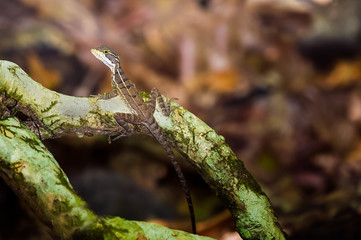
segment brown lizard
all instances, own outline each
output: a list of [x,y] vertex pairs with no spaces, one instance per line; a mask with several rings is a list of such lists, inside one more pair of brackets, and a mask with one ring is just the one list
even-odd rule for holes
[[164,101],[158,89],[154,88],[152,90],[148,101],[146,104],[137,90],[134,83],[133,83],[128,79],[120,65],[119,57],[107,46],[99,46],[101,47],[91,49],[92,54],[112,70],[112,87],[115,94],[109,96],[120,96],[131,110],[132,114],[124,113],[115,113],[114,117],[118,124],[124,129],[123,133],[128,136],[132,134],[132,129],[129,125],[129,123],[134,124],[141,124],[145,126],[162,146],[166,151],[169,157],[181,183],[187,201],[191,219],[193,233],[196,233],[196,228],[195,219],[192,201],[189,189],[183,173],[171,147],[171,143],[167,140],[154,117],[154,113],[157,101],[162,110],[162,111],[165,116],[169,116],[171,112],[170,105],[170,101],[164,102]]

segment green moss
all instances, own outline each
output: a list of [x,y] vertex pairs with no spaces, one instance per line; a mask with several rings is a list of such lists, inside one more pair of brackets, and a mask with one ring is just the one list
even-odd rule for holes
[[9,66],[8,68],[9,72],[19,79],[20,80],[19,76],[17,74],[17,69],[22,69],[18,66]]
[[16,180],[20,182],[24,182],[24,178],[25,179],[22,173],[21,174],[21,169],[23,166],[24,165],[20,162],[14,162],[16,163],[11,163],[11,166],[10,166],[13,171],[11,172],[16,172],[13,177],[14,177],[14,180]]
[[[42,118],[44,122],[47,121],[51,121],[47,123],[47,126],[50,130],[50,126],[51,127],[55,124],[60,121],[59,116],[55,114],[47,116],[46,116]],[[53,118],[55,118],[55,120],[50,120]]]
[[22,166],[18,164],[20,163],[18,162],[11,164],[6,161],[0,161],[0,165],[2,169],[13,170],[17,170]]
[[41,148],[39,140],[34,138],[30,138],[25,136],[21,136],[20,139],[29,145],[31,148],[39,153],[41,153],[42,152],[42,148]]
[[57,183],[58,184],[64,186],[68,191],[74,194],[76,194],[75,190],[72,187],[67,177],[64,172],[60,169],[58,169],[56,175],[57,175],[57,179],[61,182]]
[[54,120],[50,121],[49,126],[50,127],[54,125],[55,124],[61,120],[59,119]]
[[63,224],[63,226],[67,228],[68,229],[76,228],[82,225],[83,222],[79,216],[75,216],[72,214],[72,208],[71,203],[67,200],[63,200],[61,201],[56,199],[53,203],[52,209],[52,213],[57,216],[61,216]]
[[[71,225],[68,226],[75,227],[76,227],[84,225],[84,222],[88,220],[89,219],[84,219],[83,220],[82,215],[71,215],[72,218]],[[90,213],[90,210],[86,210],[89,211]],[[86,207],[85,205],[84,207]],[[70,218],[70,215],[69,216]]]
[[53,214],[57,216],[66,212],[69,212],[71,208],[70,205],[70,203],[68,199],[61,200],[57,199],[54,199],[51,209],[52,214]]
[[88,121],[83,118],[80,117],[79,120],[80,125],[79,123],[80,126],[85,126],[86,125]]
[[132,221],[129,221],[119,217],[112,217],[110,218],[103,218],[102,221],[103,225],[106,226],[107,231],[108,229],[108,234],[115,232],[117,238],[115,239],[127,239],[131,240],[142,239],[144,235],[144,231],[142,229],[139,225]]
[[[75,231],[72,237],[72,239],[77,240],[103,240],[105,239],[103,235],[104,235],[104,229],[100,227],[90,227],[92,228],[87,228]],[[115,237],[114,235],[114,239],[116,239]]]
[[[14,137],[16,132],[10,129],[11,128],[20,128],[19,126],[3,124],[0,123],[0,133],[4,135],[4,136],[8,138],[12,138]],[[1,121],[5,121],[6,120],[10,117],[12,116],[7,116],[2,118],[1,117]]]
[[103,115],[102,115],[97,111],[89,111],[89,113],[96,115],[100,117],[103,117]]
[[142,235],[141,230],[137,225],[130,221],[127,221],[121,218],[114,217],[109,219],[105,218],[99,218],[97,223],[92,224],[88,227],[75,231],[72,237],[75,240],[81,240],[85,239],[90,240],[108,240],[122,239],[131,240],[142,239],[143,233]]
[[67,124],[65,123],[67,122],[61,122],[59,126],[57,127],[61,129],[66,129]]
[[238,159],[235,155],[231,154],[228,158],[225,159],[233,172],[233,175],[236,177],[234,178],[240,181],[236,184],[243,184],[246,188],[246,189],[251,191],[257,194],[258,195],[265,195],[258,183],[256,182],[252,176],[246,169],[242,161]]
[[44,119],[49,119],[54,118],[59,116],[55,114],[52,115],[49,115],[43,118]]
[[103,123],[114,123],[114,119],[111,115],[105,114],[101,115],[103,114],[99,114],[101,113],[97,111],[90,111],[88,112],[97,116],[101,119]]
[[114,120],[113,116],[106,114],[104,115],[102,115],[102,120],[105,120],[106,123],[110,123],[114,122]]
[[20,101],[23,97],[23,95],[19,94],[18,93],[18,88],[15,88],[11,93],[8,89],[8,88],[5,87],[1,89],[0,92],[5,92],[6,99],[7,98],[11,98],[17,100],[15,101]]
[[[58,115],[54,114],[52,115],[50,115],[42,118],[43,122],[46,123],[46,124],[49,129],[56,123],[60,121],[60,118],[59,120]],[[52,118],[55,118],[55,120],[52,120]],[[47,123],[45,122],[49,122]]]
[[56,99],[55,101],[51,101],[50,105],[46,108],[40,111],[43,113],[45,113],[52,109],[58,102]]
[[3,171],[5,170],[5,169],[9,171],[9,173],[12,173],[12,176],[8,176],[9,178],[22,182],[24,182],[24,177],[22,173],[21,174],[21,169],[23,166],[21,162],[17,162],[11,163],[11,164],[3,160],[0,161],[0,166]]
[[140,96],[146,101],[144,102],[147,102],[149,98],[150,94],[142,91],[139,91]]

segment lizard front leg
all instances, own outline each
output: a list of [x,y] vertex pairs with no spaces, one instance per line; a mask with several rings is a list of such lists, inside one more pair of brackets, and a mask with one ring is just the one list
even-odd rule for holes
[[131,124],[142,124],[142,119],[138,116],[134,114],[126,113],[115,113],[114,116],[114,118],[117,122],[119,125],[119,122],[126,122],[129,126],[129,122]]
[[90,95],[96,97],[97,97],[101,100],[106,100],[119,96],[117,93],[117,85],[115,81],[115,76],[113,72],[113,77],[111,82],[112,90],[113,88],[113,93],[109,93],[94,95]]
[[130,123],[135,124],[140,124],[140,122],[137,117],[136,115],[125,113],[115,113],[114,116],[114,118],[118,124],[121,128],[120,131],[120,135],[111,140],[114,141],[120,138],[121,137],[125,137],[133,135],[133,129]]

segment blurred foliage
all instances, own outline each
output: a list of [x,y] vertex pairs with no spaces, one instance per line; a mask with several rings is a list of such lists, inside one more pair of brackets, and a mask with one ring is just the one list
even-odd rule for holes
[[[89,48],[104,44],[111,46],[118,54],[125,70],[140,90],[148,91],[155,86],[170,96],[180,98],[179,103],[199,116],[225,138],[266,191],[290,239],[360,239],[361,231],[357,229],[361,219],[361,124],[361,1],[343,0],[274,1],[268,0],[253,1],[249,0],[178,0],[174,1],[158,0],[147,1],[141,0],[17,0],[13,1],[0,1],[0,58],[16,62],[36,80],[50,88],[66,94],[81,96],[111,91],[108,70],[90,55]],[[69,137],[46,143],[69,175],[78,178],[90,168],[104,168],[127,176],[145,191],[153,193],[152,201],[159,201],[165,204],[180,203],[169,211],[169,215],[182,208],[182,193],[165,155],[157,144],[144,138],[133,138],[108,145],[101,138],[79,139]],[[225,220],[221,205],[209,191],[204,192],[205,185],[187,164],[183,164],[196,201],[195,207],[204,222],[200,232],[221,239],[235,239],[231,224]],[[186,210],[181,210],[179,215],[187,215]]]

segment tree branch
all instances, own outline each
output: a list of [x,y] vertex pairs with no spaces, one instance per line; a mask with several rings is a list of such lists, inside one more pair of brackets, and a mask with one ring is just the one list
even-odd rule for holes
[[[216,134],[216,132],[191,113],[181,107],[175,110],[170,117],[165,117],[161,114],[161,110],[157,107],[155,117],[158,123],[180,152],[186,155],[193,166],[222,200],[229,209],[234,217],[237,230],[244,239],[285,239],[284,234],[274,214],[268,198],[257,183],[243,165],[242,161],[238,159],[226,143],[223,137]],[[0,92],[6,92],[6,96],[19,101],[18,109],[38,121],[41,128],[42,137],[58,137],[67,131],[81,135],[93,135],[102,134],[117,135],[119,128],[112,117],[115,112],[131,113],[122,100],[117,97],[107,100],[102,100],[97,97],[86,98],[66,96],[47,89],[35,82],[21,69],[13,63],[5,61],[0,61]],[[98,219],[92,214],[88,214],[89,219]],[[173,106],[177,106],[174,102]]]
[[51,234],[57,239],[149,239],[159,240],[164,237],[168,239],[211,239],[206,237],[202,237],[180,231],[170,229],[156,224],[134,221],[130,221],[117,217],[110,217],[102,218],[97,216],[87,208],[86,204],[75,192],[69,182],[67,177],[51,154],[37,137],[23,125],[12,117],[8,117],[0,122],[0,175],[5,181],[14,191],[22,201],[26,202],[43,224],[49,228]]

